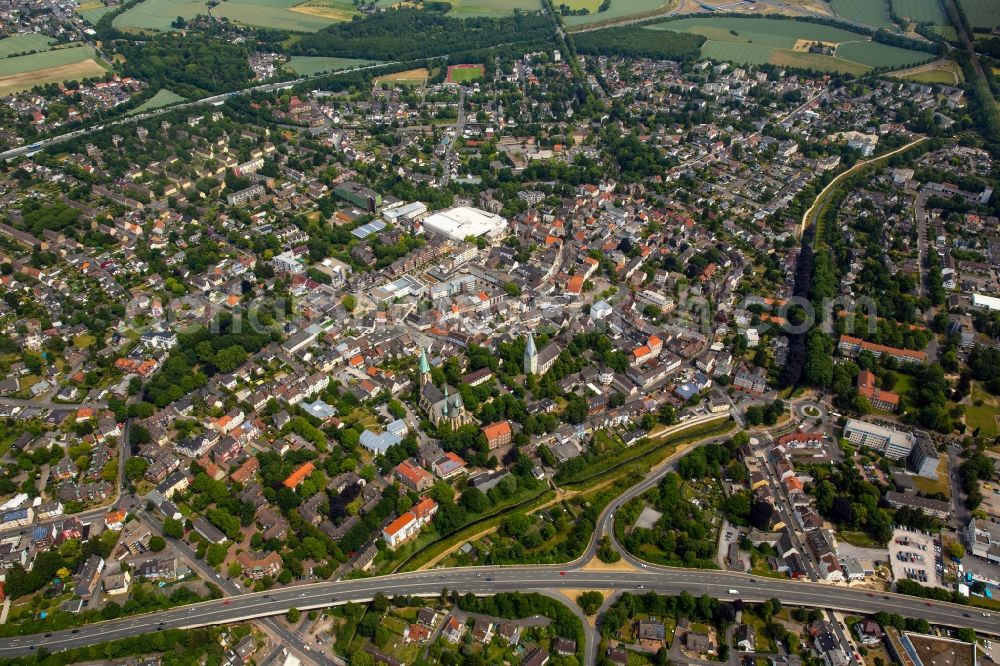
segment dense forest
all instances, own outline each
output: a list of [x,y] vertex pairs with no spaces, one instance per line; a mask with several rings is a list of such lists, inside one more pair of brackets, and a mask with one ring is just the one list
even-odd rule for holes
[[554,24],[546,15],[516,13],[506,18],[471,17],[464,19],[454,19],[431,11],[402,9],[397,11],[380,13],[358,20],[332,25],[314,34],[305,36],[291,48],[293,55],[330,56],[389,61],[409,60],[465,53],[513,43],[553,42]]
[[203,35],[195,34],[180,36],[170,34],[156,37],[141,43],[125,42],[118,44],[118,49],[126,59],[123,69],[123,74],[148,81],[152,87],[169,89],[185,97],[196,99],[215,93],[228,92],[246,87],[253,80],[253,73],[248,64],[248,55],[246,47]]
[[631,26],[603,29],[580,34],[575,37],[576,50],[582,54],[653,58],[671,60],[684,60],[697,58],[700,54],[700,48],[706,40],[703,36],[688,33],[654,30]]

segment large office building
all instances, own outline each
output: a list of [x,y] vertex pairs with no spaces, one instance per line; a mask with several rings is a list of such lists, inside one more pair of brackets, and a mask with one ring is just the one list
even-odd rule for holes
[[853,419],[849,419],[844,430],[844,438],[854,445],[868,447],[892,459],[907,458],[914,445],[914,437],[909,433]]

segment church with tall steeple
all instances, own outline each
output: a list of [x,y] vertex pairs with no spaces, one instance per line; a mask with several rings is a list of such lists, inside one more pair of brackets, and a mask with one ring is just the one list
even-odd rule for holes
[[526,375],[544,375],[552,366],[562,351],[554,341],[545,346],[541,351],[538,350],[535,341],[531,332],[529,331],[526,344],[523,362],[523,370]]
[[464,425],[474,422],[474,418],[468,412],[465,407],[460,393],[445,383],[443,391],[433,384],[430,365],[425,350],[421,350],[419,365],[420,396],[419,401],[420,408],[427,414],[429,420],[437,427],[448,425],[454,430]]

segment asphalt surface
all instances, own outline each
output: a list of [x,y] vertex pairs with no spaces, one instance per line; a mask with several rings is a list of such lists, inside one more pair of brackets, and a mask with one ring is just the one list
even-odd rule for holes
[[29,654],[41,644],[52,652],[170,628],[191,628],[283,614],[292,606],[301,610],[318,609],[352,601],[369,601],[376,593],[436,596],[442,589],[488,596],[497,592],[596,589],[674,594],[686,591],[697,596],[704,594],[723,600],[763,601],[774,596],[786,604],[864,613],[884,611],[925,619],[932,624],[971,628],[987,634],[1000,634],[1000,619],[963,606],[886,593],[873,593],[821,584],[766,578],[713,570],[670,569],[646,565],[637,572],[558,568],[554,566],[486,567],[435,570],[344,581],[319,583],[193,604],[159,612],[88,625],[76,629],[5,639],[0,647],[0,656],[7,657]]

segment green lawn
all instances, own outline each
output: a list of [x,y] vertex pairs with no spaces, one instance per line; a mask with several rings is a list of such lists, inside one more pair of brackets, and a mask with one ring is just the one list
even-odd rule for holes
[[971,404],[966,405],[965,420],[970,429],[980,428],[980,435],[991,440],[997,437],[1000,432],[997,422],[997,418],[1000,414],[1000,400],[987,391],[977,382],[973,382],[971,394]]
[[156,109],[186,101],[184,97],[165,89],[161,89],[151,98],[131,111],[130,114],[142,113],[149,110]]

